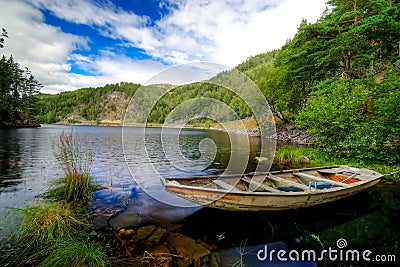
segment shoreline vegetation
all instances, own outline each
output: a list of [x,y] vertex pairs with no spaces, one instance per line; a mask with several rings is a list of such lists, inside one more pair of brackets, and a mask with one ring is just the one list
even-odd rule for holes
[[93,191],[99,188],[91,183],[90,171],[93,163],[93,154],[90,148],[91,143],[84,141],[90,147],[83,149],[81,144],[82,140],[72,132],[68,134],[62,133],[58,141],[54,143],[54,156],[64,172],[64,177],[52,182],[50,189],[41,196],[39,201],[24,208],[14,209],[15,212],[19,212],[23,215],[22,222],[19,226],[14,236],[11,236],[9,241],[13,248],[10,252],[0,256],[0,263],[4,266],[109,266],[110,261],[106,254],[106,247],[91,239],[88,231],[91,229],[90,218],[88,214],[89,206]]
[[90,171],[93,163],[93,142],[86,138],[82,138],[72,132],[68,134],[62,133],[58,141],[54,143],[54,156],[64,172],[64,177],[52,182],[50,189],[46,192],[39,196],[40,200],[24,208],[12,209],[22,215],[22,221],[15,234],[9,238],[7,244],[0,243],[0,265],[5,266],[43,266],[47,267],[62,266],[170,266],[202,266],[215,248],[202,241],[193,239],[180,233],[155,225],[141,225],[140,220],[136,223],[123,226],[115,225],[111,228],[96,230],[92,221],[92,217],[99,214],[89,212],[89,207],[93,192],[102,188],[91,183]]
[[24,128],[36,128],[41,127],[41,125],[37,119],[32,115],[27,115],[21,112],[13,112],[15,113],[11,116],[7,116],[6,118],[0,120],[0,129]]

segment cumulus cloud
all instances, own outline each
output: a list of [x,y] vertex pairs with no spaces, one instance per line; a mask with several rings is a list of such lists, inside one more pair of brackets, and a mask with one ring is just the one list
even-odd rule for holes
[[[89,51],[90,38],[86,36],[81,36],[65,33],[59,28],[46,24],[43,13],[32,5],[22,1],[10,0],[2,0],[0,4],[0,10],[8,10],[1,15],[4,20],[0,26],[6,28],[9,36],[2,51],[6,56],[13,55],[14,59],[23,67],[28,67],[38,81],[44,85],[42,92],[47,93],[54,93],[86,87],[94,87],[121,81],[143,82],[162,69],[164,64],[148,61],[139,61],[133,62],[131,59],[113,54],[93,54],[89,56],[80,55],[79,51]],[[96,20],[92,17],[81,14],[79,22],[86,23],[106,23],[107,16]],[[71,69],[73,64],[90,73],[90,75],[71,73]],[[66,7],[56,12],[66,11],[65,17],[74,16],[75,10]],[[126,23],[131,20],[126,18]],[[80,3],[86,1],[76,1]]]
[[313,22],[321,15],[325,8],[325,0],[222,0],[218,1],[202,0],[166,0],[160,1],[159,5],[170,9],[170,13],[162,17],[159,21],[151,22],[151,18],[137,15],[131,11],[124,10],[108,0],[100,1],[89,0],[85,1],[77,0],[31,0],[36,7],[48,10],[54,15],[69,22],[91,26],[104,36],[118,40],[123,40],[131,46],[142,49],[153,58],[169,64],[176,64],[206,60],[228,65],[232,67],[242,62],[246,57],[278,48],[284,44],[287,39],[292,38],[303,17]]
[[[159,0],[159,6],[170,11],[163,14],[158,21],[152,21],[151,17],[136,14],[132,11],[123,9],[110,0],[1,0],[0,10],[8,10],[2,13],[3,25],[8,31],[10,36],[3,51],[6,55],[13,54],[17,61],[31,69],[37,80],[45,85],[44,92],[54,92],[77,89],[83,87],[93,87],[121,81],[144,82],[166,66],[197,61],[209,61],[233,67],[252,55],[278,48],[284,44],[286,40],[293,37],[303,17],[313,22],[321,15],[325,8],[325,0],[194,0]],[[44,12],[78,27],[82,25],[88,26],[99,35],[114,42],[107,47],[98,48],[91,36],[76,35],[63,32],[61,28],[52,26],[45,22]],[[131,48],[138,49],[147,55],[146,60],[139,60],[124,54]]]
[[50,26],[44,23],[44,18],[42,13],[28,4],[20,1],[8,0],[0,1],[0,10],[7,10],[7,12],[2,12],[2,19],[4,19],[1,26],[7,29],[9,37],[5,42],[5,47],[2,52],[7,56],[13,55],[14,59],[20,63],[21,67],[28,67],[32,72],[37,80],[45,85],[51,85],[52,82],[59,82],[54,78],[54,74],[59,73],[68,73],[70,70],[70,65],[65,61],[71,52],[79,48],[87,49],[88,47],[86,38],[62,32],[59,28]]
[[154,37],[151,31],[147,26],[150,22],[150,18],[146,16],[139,16],[132,12],[123,10],[110,1],[74,0],[31,0],[32,4],[38,8],[44,10],[48,10],[53,15],[59,18],[72,23],[91,26],[104,36],[113,39],[124,39],[130,41],[133,46],[148,50],[160,44]]
[[247,57],[272,50],[280,48],[286,41],[294,36],[303,18],[313,22],[317,20],[325,9],[324,1],[316,0],[305,0],[301,1],[293,0],[286,0],[272,6],[254,14],[247,22],[243,21],[221,30],[216,34],[215,41],[217,47],[216,52],[213,56],[213,60],[223,62],[228,65],[233,66],[244,61]]
[[[198,1],[181,1],[171,13],[157,23],[162,34],[159,38],[164,40],[163,45],[154,55],[160,57],[167,55],[166,59],[175,63],[181,63],[193,60],[208,60],[233,67],[243,61],[249,56],[264,52],[281,47],[288,39],[293,37],[302,19],[306,18],[310,21],[316,21],[325,9],[325,0],[319,0],[272,0],[268,1],[246,0],[236,0],[216,1],[200,0]],[[190,54],[185,48],[190,43]],[[169,42],[170,36],[174,36],[174,42]],[[182,53],[190,55],[189,57],[181,57]]]
[[141,83],[145,82],[165,67],[162,63],[151,60],[134,60],[126,56],[122,55],[115,54],[105,50],[104,55],[97,57],[94,61],[94,65],[98,72],[103,74],[104,76],[112,78],[118,81],[127,81]]

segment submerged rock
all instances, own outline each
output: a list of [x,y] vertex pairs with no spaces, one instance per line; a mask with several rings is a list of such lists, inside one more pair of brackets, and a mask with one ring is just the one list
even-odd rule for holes
[[133,239],[137,241],[150,237],[150,236],[154,231],[156,227],[155,225],[146,225],[148,226],[144,226],[138,229],[137,228],[136,235]]
[[308,164],[311,162],[309,158],[306,156],[302,155],[298,157],[298,161],[299,163]]
[[150,251],[150,255],[152,256],[152,261],[150,266],[159,267],[168,267],[172,265],[172,255],[170,251],[166,245],[164,244],[160,244],[156,246]]
[[126,211],[124,212],[119,214],[115,217],[110,220],[109,223],[112,228],[117,231],[123,228],[138,227],[141,223],[141,217],[138,213]]
[[198,243],[193,239],[179,233],[170,233],[167,242],[170,250],[176,254],[180,256],[177,260],[177,266],[200,266],[201,260],[204,257],[210,254],[210,250],[205,247],[201,244]]
[[163,236],[165,235],[166,231],[166,229],[162,228],[157,228],[153,233],[148,239],[148,241],[149,241],[155,244],[158,244]]

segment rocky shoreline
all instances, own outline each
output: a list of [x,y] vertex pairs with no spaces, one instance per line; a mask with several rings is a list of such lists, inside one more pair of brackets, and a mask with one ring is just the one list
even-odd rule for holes
[[[263,137],[268,138],[275,139],[280,142],[289,144],[306,145],[310,145],[314,142],[315,137],[307,131],[298,129],[295,125],[291,124],[285,124],[281,125],[276,125],[276,133],[272,135]],[[261,137],[260,132],[258,128],[254,128],[238,129],[239,126],[235,125],[235,124],[224,127],[226,128],[213,126],[209,127],[198,126],[176,125],[177,126],[169,125],[166,126],[162,124],[150,124],[145,126],[147,127],[167,127],[176,128],[201,129],[210,130],[227,131],[233,133],[250,136]],[[81,121],[74,123],[69,123],[66,121],[62,121],[55,124],[79,125],[102,126],[117,126],[121,127],[124,126],[120,119],[116,121],[102,121],[98,122],[90,121]],[[134,126],[138,126],[145,127],[143,123],[143,125],[131,125]]]
[[14,116],[6,118],[1,118],[0,123],[0,129],[21,128],[30,128],[41,127],[40,123],[37,120],[34,116],[30,115],[25,115],[25,114],[21,112],[17,112]]
[[[313,135],[306,131],[298,129],[295,125],[289,124],[282,125],[276,126],[276,133],[272,135],[264,136],[266,138],[275,139],[280,142],[284,143],[302,145],[311,145],[315,138]],[[246,129],[225,128],[227,131],[232,132],[237,134],[241,134],[251,136],[261,136],[260,132],[258,128]],[[209,128],[215,130],[224,130],[221,128]]]
[[283,125],[281,126],[277,126],[276,129],[276,133],[274,137],[272,137],[281,142],[294,144],[303,145],[308,145],[312,144],[315,138],[314,136],[306,131],[302,130],[300,130],[294,125]]

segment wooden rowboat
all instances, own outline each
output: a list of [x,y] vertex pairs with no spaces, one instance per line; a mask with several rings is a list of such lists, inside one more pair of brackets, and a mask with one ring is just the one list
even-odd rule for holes
[[337,200],[348,197],[363,191],[376,184],[383,175],[372,170],[355,168],[347,166],[331,166],[325,167],[309,168],[267,172],[269,173],[251,173],[244,175],[237,175],[215,176],[183,178],[161,178],[162,183],[166,190],[185,199],[204,206],[228,210],[266,211],[294,209],[308,207]]

